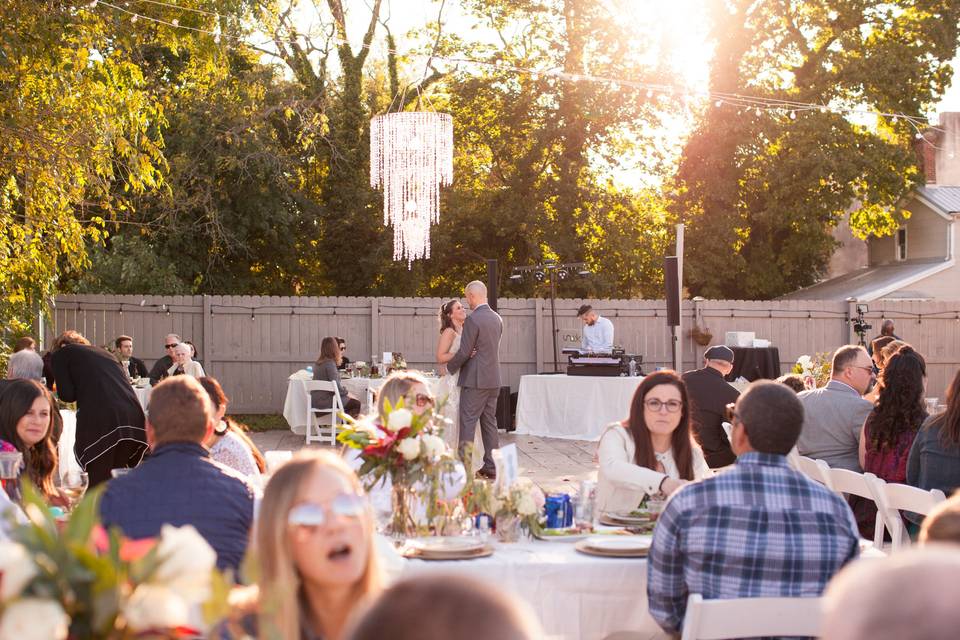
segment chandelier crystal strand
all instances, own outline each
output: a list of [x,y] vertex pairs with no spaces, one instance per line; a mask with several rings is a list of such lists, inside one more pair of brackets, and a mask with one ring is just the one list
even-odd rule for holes
[[382,189],[384,193],[384,225],[392,225],[394,238],[394,260],[407,260],[409,269],[415,259],[430,258],[430,225],[439,222],[440,206],[440,187],[451,185],[453,173],[453,124],[451,115],[431,112],[401,112],[378,115],[371,121],[370,182],[372,187]]

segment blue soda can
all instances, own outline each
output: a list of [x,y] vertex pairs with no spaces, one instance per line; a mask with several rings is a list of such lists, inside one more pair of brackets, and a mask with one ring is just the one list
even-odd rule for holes
[[570,496],[566,494],[551,494],[546,497],[545,507],[546,517],[546,528],[551,529],[565,528],[573,525],[573,510]]

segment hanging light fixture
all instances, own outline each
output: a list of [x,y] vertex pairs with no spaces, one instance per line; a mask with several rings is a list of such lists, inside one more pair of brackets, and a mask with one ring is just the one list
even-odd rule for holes
[[376,116],[371,122],[370,173],[371,186],[384,191],[384,224],[394,226],[394,260],[406,259],[409,268],[413,260],[430,257],[430,225],[439,222],[440,187],[451,185],[453,173],[453,124],[451,114],[417,111],[389,113]]

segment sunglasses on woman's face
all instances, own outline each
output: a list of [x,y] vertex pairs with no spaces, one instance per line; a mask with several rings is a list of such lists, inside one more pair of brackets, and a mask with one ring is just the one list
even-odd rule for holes
[[413,402],[418,408],[422,408],[428,406],[434,406],[435,402],[434,398],[426,394],[418,393],[415,397]]
[[360,495],[343,493],[338,495],[327,503],[323,504],[305,502],[296,506],[288,513],[288,525],[315,528],[326,525],[332,517],[339,516],[351,518],[358,518],[363,512],[366,505],[364,497]]

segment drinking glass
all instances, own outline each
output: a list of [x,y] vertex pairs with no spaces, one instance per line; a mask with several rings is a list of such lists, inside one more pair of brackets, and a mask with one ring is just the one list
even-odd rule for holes
[[0,452],[0,483],[12,502],[19,504],[22,502],[22,497],[20,483],[20,475],[22,464],[22,453],[16,451],[14,452]]
[[926,407],[928,414],[932,415],[936,413],[938,405],[938,397],[927,397],[925,399]]
[[67,510],[71,510],[79,503],[88,487],[89,484],[88,473],[80,471],[71,471],[62,476],[60,489],[67,502]]

